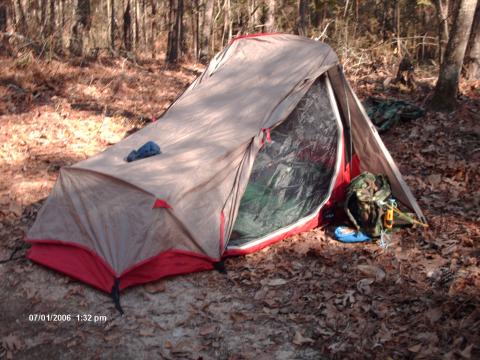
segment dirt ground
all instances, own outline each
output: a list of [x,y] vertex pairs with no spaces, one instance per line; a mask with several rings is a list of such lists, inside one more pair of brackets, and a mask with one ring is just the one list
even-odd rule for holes
[[[27,55],[15,60],[0,58],[0,358],[13,359],[47,358],[70,359],[96,358],[237,359],[351,359],[368,358],[391,359],[469,359],[480,358],[480,124],[480,83],[463,84],[459,109],[451,114],[428,113],[424,118],[400,124],[382,136],[418,199],[431,226],[428,231],[413,229],[395,234],[389,248],[383,249],[376,244],[346,245],[334,241],[327,230],[319,229],[296,236],[253,255],[227,259],[227,275],[213,271],[176,277],[126,290],[121,299],[126,316],[120,317],[109,296],[25,259],[24,254],[28,247],[22,240],[54,183],[60,167],[82,160],[115,143],[161,114],[175,98],[202,71],[201,67],[186,65],[173,69],[165,68],[161,63],[149,62],[134,64],[121,60],[102,59],[95,63],[44,62]],[[415,92],[403,92],[384,81],[389,74],[367,70],[348,75],[362,98],[372,95],[406,99],[423,104],[433,81],[429,72],[418,74],[422,86]],[[35,314],[71,315],[70,321],[35,321]]]

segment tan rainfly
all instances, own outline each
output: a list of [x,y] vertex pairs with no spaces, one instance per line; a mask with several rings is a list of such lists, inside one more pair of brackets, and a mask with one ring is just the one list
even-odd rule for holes
[[[345,79],[335,53],[328,45],[295,35],[278,34],[268,36],[246,37],[234,41],[215,57],[209,66],[160,119],[92,158],[62,169],[52,192],[27,237],[33,245],[30,258],[108,291],[114,280],[104,280],[109,276],[119,279],[129,273],[128,285],[152,280],[156,277],[201,269],[189,266],[185,256],[212,263],[220,260],[228,249],[228,242],[238,213],[239,205],[250,178],[254,162],[265,140],[265,130],[274,128],[288,117],[317,79],[327,82],[331,97],[329,101],[340,122],[339,131],[341,142],[347,151],[359,157],[361,169],[388,175],[394,195],[423,219],[421,210],[359,101]],[[130,151],[138,148],[150,140],[161,146],[161,154],[133,162],[124,161]],[[83,261],[74,264],[79,268],[76,275],[72,264],[66,264],[70,247],[78,248],[94,257],[88,265]],[[81,274],[85,266],[90,266],[92,275]],[[339,169],[341,150],[333,161]],[[331,180],[330,193],[336,179],[336,174]],[[149,264],[152,259],[159,259],[155,265]],[[162,264],[169,267],[168,271],[161,270]],[[101,275],[106,267],[110,274]]]

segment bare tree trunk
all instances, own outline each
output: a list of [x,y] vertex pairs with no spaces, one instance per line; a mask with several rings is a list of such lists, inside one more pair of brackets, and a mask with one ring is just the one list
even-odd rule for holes
[[156,0],[151,0],[152,21],[151,26],[151,53],[152,59],[155,59],[156,51],[156,45],[155,47],[156,39],[156,19],[157,13]]
[[113,51],[115,50],[115,1],[113,0],[107,0],[108,10],[108,35],[110,50]]
[[202,28],[202,34],[201,49],[200,60],[204,61],[209,59],[211,55],[210,53],[210,49],[209,45],[212,32],[212,23],[214,7],[214,0],[205,0],[205,7]]
[[307,20],[308,4],[308,0],[299,0],[299,5],[298,9],[299,17],[298,21],[297,32],[299,35],[306,36],[307,34]]
[[[8,24],[8,12],[7,5],[5,2],[1,2],[0,5],[0,33],[5,32],[6,32]],[[0,35],[0,54],[6,53],[10,53],[8,42],[7,38],[1,34]]]
[[267,3],[267,8],[266,21],[265,28],[266,32],[274,32],[275,30],[275,16],[276,4],[276,0],[268,0]]
[[50,37],[50,49],[54,51],[60,50],[59,49],[59,45],[60,41],[59,39],[60,35],[56,32],[56,20],[55,22],[56,17],[55,0],[50,0],[49,2],[48,21],[45,27],[45,35]]
[[458,8],[444,57],[444,61],[441,65],[440,71],[434,94],[429,104],[432,109],[440,111],[450,111],[456,108],[456,100],[458,92],[458,86],[461,70],[468,41],[475,11],[477,0],[459,0]]
[[437,14],[438,27],[439,45],[439,58],[440,65],[443,61],[443,57],[444,51],[448,42],[449,35],[448,16],[448,11],[449,7],[448,4],[448,0],[447,0],[445,4],[443,0],[435,0],[435,6]]
[[41,30],[41,34],[44,35],[45,35],[47,27],[47,0],[41,0],[40,3],[40,14]]
[[191,0],[190,3],[191,30],[192,36],[192,43],[193,53],[195,61],[199,61],[199,4],[198,0]]
[[7,13],[7,5],[5,2],[1,2],[0,5],[0,32],[5,32],[7,29],[7,18],[8,20]]
[[123,14],[123,34],[124,46],[126,51],[130,51],[132,50],[132,46],[131,19],[131,9],[130,0],[127,0],[127,4]]
[[389,4],[388,0],[383,0],[382,14],[381,23],[381,30],[382,36],[384,41],[386,41],[388,37],[388,20]]
[[401,33],[400,6],[400,0],[396,0],[395,3],[395,10],[394,8],[395,14],[395,29],[396,37],[397,49],[397,53],[400,58],[402,57],[402,49],[401,36],[400,31]]
[[262,0],[253,0],[252,2],[252,6],[251,13],[252,11],[251,20],[251,27],[253,31],[257,31],[255,30],[259,29],[255,26],[260,25],[261,21],[262,5]]
[[65,28],[66,23],[65,12],[65,0],[60,0],[60,17],[59,21],[60,25],[59,28],[61,29],[59,35],[59,47],[63,53],[64,49],[64,37],[63,39]]
[[166,61],[171,64],[176,63],[182,55],[183,35],[183,0],[170,0],[170,5],[169,28]]
[[226,8],[224,12],[224,23],[222,35],[222,47],[225,43],[225,38],[228,37],[228,41],[231,39],[232,35],[232,31],[231,10],[231,4],[230,0],[225,0],[225,6]]
[[135,18],[135,51],[137,51],[139,50],[140,38],[140,34],[141,28],[140,30],[139,13],[139,0],[135,0],[135,10],[134,14]]
[[48,28],[47,32],[49,35],[54,33],[55,29],[55,0],[50,0],[49,5],[49,11],[48,24]]
[[26,34],[27,29],[25,15],[24,9],[21,0],[16,0],[15,3],[15,12],[17,17],[17,21],[15,25],[15,30],[18,32],[22,34]]
[[75,9],[75,16],[74,23],[71,30],[71,35],[69,45],[69,50],[73,55],[77,56],[81,56],[83,53],[84,42],[84,38],[88,33],[90,28],[91,22],[90,0],[76,0]]
[[465,58],[466,78],[470,80],[480,80],[480,4],[478,2],[470,36],[469,44],[467,48],[467,54]]
[[147,16],[147,12],[146,8],[147,8],[146,4],[146,0],[142,0],[142,27],[143,45],[145,50],[147,50],[147,33],[146,26],[147,28],[146,22]]
[[133,51],[136,52],[138,48],[139,38],[138,8],[138,0],[132,0],[132,12],[131,12],[133,17],[132,21],[133,41]]
[[195,57],[196,61],[200,61],[200,11],[199,0],[194,0],[195,10],[195,36],[194,34],[195,40]]

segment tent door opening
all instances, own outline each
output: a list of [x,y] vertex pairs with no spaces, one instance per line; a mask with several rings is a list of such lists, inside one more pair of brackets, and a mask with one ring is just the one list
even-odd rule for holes
[[275,236],[291,227],[300,226],[302,221],[316,215],[330,196],[340,165],[342,127],[332,90],[326,76],[321,76],[313,84],[287,119],[279,124],[271,130],[271,142],[265,143],[255,159],[250,179],[241,201],[236,221],[228,243],[228,249],[240,249],[251,246]]

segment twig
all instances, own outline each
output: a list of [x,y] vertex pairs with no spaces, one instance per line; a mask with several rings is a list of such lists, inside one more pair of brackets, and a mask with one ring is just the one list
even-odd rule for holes
[[15,261],[24,257],[23,255],[19,256],[15,258],[14,257],[14,256],[16,253],[24,248],[24,246],[23,245],[15,248],[8,259],[0,261],[0,264],[4,264],[11,261]]

